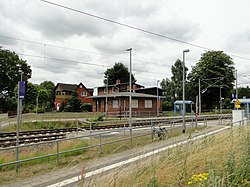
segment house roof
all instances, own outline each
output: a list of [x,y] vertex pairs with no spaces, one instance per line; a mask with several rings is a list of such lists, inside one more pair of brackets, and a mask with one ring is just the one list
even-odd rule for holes
[[[89,98],[96,99],[100,98],[104,98],[109,97],[107,98],[123,97],[129,97],[130,95],[130,93],[128,92],[118,92],[120,93],[116,93],[108,94],[100,95],[88,97]],[[148,94],[136,93],[132,92],[131,95],[134,99],[135,97],[138,98],[157,98],[157,96]]]
[[85,87],[89,92],[94,92],[94,89],[92,88],[86,88],[86,86],[82,83],[78,84],[77,87],[79,87],[81,85]]
[[75,91],[77,87],[77,85],[75,84],[70,84],[62,83],[58,83],[55,88],[56,90],[58,86],[59,87],[60,85],[61,90],[70,91]]
[[147,88],[141,88],[135,89],[135,92],[140,93],[150,94],[153,95],[157,95],[157,91],[158,91],[158,95],[161,96],[162,96],[162,89],[160,88],[157,89],[157,87],[149,87]]

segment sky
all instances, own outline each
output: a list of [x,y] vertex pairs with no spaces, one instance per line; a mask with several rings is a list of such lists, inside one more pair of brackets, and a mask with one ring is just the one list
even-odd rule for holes
[[[249,51],[250,47],[250,1],[246,0],[160,0],[80,0],[47,0],[51,2],[56,3],[79,11],[88,13],[164,36],[164,38],[102,20],[74,11],[63,8],[38,0],[0,0],[0,45],[4,48],[15,52],[31,66],[32,72],[32,77],[29,81],[36,84],[46,81],[51,81],[55,83],[65,83],[78,84],[82,82],[86,87],[91,88],[102,86],[106,69],[111,67],[117,62],[121,62],[129,68],[130,57],[126,49],[132,48],[132,71],[138,83],[147,87],[157,86],[157,80],[171,77],[171,67],[177,59],[182,59],[183,50],[188,49],[191,51],[185,54],[185,63],[189,70],[199,61],[201,54],[207,50],[196,46],[200,46],[214,50],[221,50],[232,57],[238,74],[238,84],[240,88],[250,85],[250,71],[249,67],[250,57]],[[168,38],[179,40],[174,41]]]

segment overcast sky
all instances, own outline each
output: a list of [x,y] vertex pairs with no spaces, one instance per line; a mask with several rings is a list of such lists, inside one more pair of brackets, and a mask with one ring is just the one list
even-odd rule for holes
[[[205,50],[194,46],[162,38],[124,27],[52,5],[38,0],[0,0],[0,46],[15,52],[31,66],[32,70],[32,77],[30,81],[38,84],[43,81],[48,80],[58,83],[68,83],[77,84],[81,82],[88,87],[95,87],[103,85],[104,71],[118,62],[122,62],[129,68],[129,53],[125,50],[132,47],[132,68],[138,84],[148,86],[156,86],[157,80],[172,76],[171,67],[177,59],[182,59],[182,51],[190,48],[190,52],[186,54],[186,65],[189,69],[196,64]],[[137,0],[69,0],[51,0],[51,1],[68,7],[99,16],[166,36],[215,50],[222,50],[227,53],[250,59],[250,21],[250,0],[244,0]],[[250,77],[249,60],[231,56],[235,62],[235,66],[238,71],[238,82],[240,86],[250,85]]]

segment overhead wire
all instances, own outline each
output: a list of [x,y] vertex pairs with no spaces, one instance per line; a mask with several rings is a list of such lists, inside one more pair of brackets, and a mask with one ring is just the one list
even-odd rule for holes
[[[62,59],[49,57],[36,55],[28,54],[21,53],[17,53],[18,55],[31,57],[36,58],[38,58],[48,60],[53,60],[58,61],[69,62],[74,63],[87,65],[94,66],[102,67],[111,68],[112,66],[97,64],[93,63],[83,62],[71,60]],[[138,72],[149,73],[153,74],[166,75],[162,73],[149,71],[144,71],[135,69],[132,71]]]
[[[63,46],[57,45],[46,43],[39,42],[28,40],[17,38],[16,37],[4,36],[0,35],[0,38],[4,38],[7,39],[20,41],[34,44],[40,45],[44,47],[47,46],[49,46],[57,48],[69,50],[85,53],[96,55],[104,56],[110,58],[116,59],[129,60],[129,59],[124,57],[116,56],[113,55],[100,53],[88,51],[85,50],[72,48]],[[149,61],[146,61],[134,58],[133,61],[141,62],[145,63],[149,63]],[[150,64],[158,64],[160,63],[150,62]]]
[[[87,16],[91,17],[108,22],[125,27],[135,30],[152,35],[160,37],[166,39],[181,43],[206,50],[213,50],[213,49],[200,45],[178,39],[168,36],[167,36],[157,33],[147,30],[134,26],[123,23],[106,18],[83,11],[63,5],[45,0],[39,0],[45,3],[49,4],[65,9],[79,13]],[[227,53],[234,57],[246,60],[250,60],[250,58],[248,58],[237,55],[231,53]]]

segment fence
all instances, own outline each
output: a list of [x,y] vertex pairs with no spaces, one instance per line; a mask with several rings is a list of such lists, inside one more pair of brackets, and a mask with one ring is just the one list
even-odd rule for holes
[[[64,139],[28,144],[10,147],[4,148],[0,148],[0,152],[4,152],[8,151],[16,154],[16,160],[0,164],[0,167],[16,164],[16,171],[18,171],[19,164],[30,161],[49,157],[56,156],[58,164],[60,160],[60,155],[77,151],[87,150],[92,148],[99,147],[100,153],[102,153],[102,149],[104,145],[114,144],[115,143],[130,140],[132,144],[133,139],[139,138],[145,136],[151,136],[153,142],[153,130],[156,126],[156,125],[160,123],[164,123],[164,127],[171,133],[176,129],[183,128],[181,119],[167,118],[148,118],[146,119],[141,119],[133,120],[132,123],[135,124],[146,123],[148,126],[138,127],[126,127],[125,125],[128,121],[124,120],[124,127],[119,129],[99,131],[94,131],[93,128],[97,123],[97,122],[89,123],[89,131],[84,131],[85,135],[75,137],[71,137]],[[55,145],[56,149],[55,148],[55,153],[23,159],[19,159],[20,150],[25,148],[26,149],[33,147],[43,146],[41,145]],[[68,150],[60,151],[60,145],[62,142],[75,140],[86,139],[94,139],[99,141],[96,144]],[[207,126],[207,120],[219,120],[221,125],[223,120],[227,120],[231,117],[227,115],[228,116],[208,116],[196,118],[192,117],[186,118],[191,124],[187,124],[187,127],[197,127],[201,125]],[[120,135],[114,136],[115,140],[109,141],[105,141],[105,137],[115,133]],[[115,123],[115,121],[111,122],[99,122],[98,121],[98,125],[103,125],[107,123]],[[136,132],[141,129],[141,134]],[[143,130],[140,128],[144,128]]]

